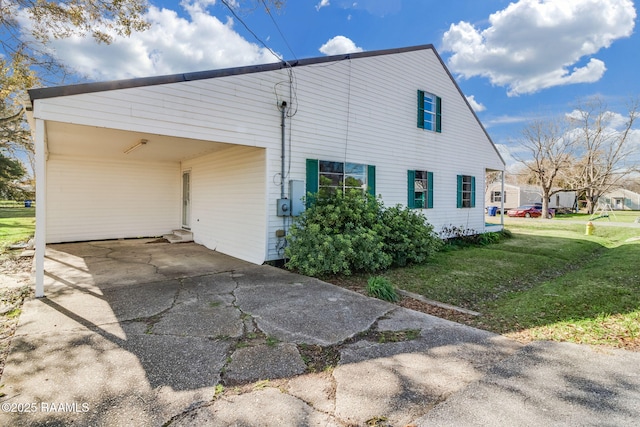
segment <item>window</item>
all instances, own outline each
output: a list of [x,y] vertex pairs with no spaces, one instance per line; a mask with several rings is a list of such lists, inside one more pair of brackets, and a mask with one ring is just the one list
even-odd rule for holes
[[457,208],[471,208],[475,207],[475,177],[466,175],[457,175]]
[[350,189],[359,189],[375,196],[375,166],[355,163],[349,163],[311,159],[307,159],[306,164],[306,189],[307,193],[315,193],[322,192],[326,194],[330,194],[338,190],[344,191]]
[[442,102],[441,98],[429,93],[418,89],[418,117],[417,126],[423,129],[440,133],[441,131],[441,106]]
[[363,191],[367,189],[367,167],[363,164],[337,162],[319,160],[319,192],[333,193],[337,190],[345,191],[349,189],[362,189]]
[[433,173],[428,171],[408,170],[408,201],[407,206],[410,208],[422,209],[427,208],[433,208]]
[[[498,202],[498,203],[503,201],[502,198],[502,193],[499,191],[493,191],[491,194],[491,202],[494,203]],[[505,193],[504,202],[506,202],[506,195]]]

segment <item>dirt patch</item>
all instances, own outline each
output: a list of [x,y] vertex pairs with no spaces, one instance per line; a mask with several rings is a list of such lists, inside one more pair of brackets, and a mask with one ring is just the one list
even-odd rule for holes
[[0,255],[0,288],[13,287],[19,287],[30,283],[31,271],[33,263],[33,258],[29,257],[22,257],[16,252],[8,252]]
[[459,323],[467,324],[473,326],[476,316],[465,314],[460,312],[439,307],[410,298],[404,297],[397,304],[403,307],[452,321]]
[[33,290],[30,284],[30,273],[33,259],[25,257],[20,257],[16,254],[12,253],[5,253],[0,256],[0,378],[1,378],[11,341],[16,329],[24,300],[33,297]]

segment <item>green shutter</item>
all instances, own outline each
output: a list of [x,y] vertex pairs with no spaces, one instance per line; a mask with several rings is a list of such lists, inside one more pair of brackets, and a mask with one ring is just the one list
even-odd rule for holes
[[457,175],[457,208],[462,208],[462,200],[463,180],[463,176],[461,175]]
[[373,165],[368,165],[367,168],[367,175],[368,193],[374,196],[375,198],[376,194],[376,188],[375,184],[376,179],[375,166]]
[[471,206],[472,208],[475,207],[475,193],[476,195],[475,186],[475,177],[472,176],[471,179]]
[[436,96],[436,132],[441,133],[441,105],[442,101],[441,98]]
[[306,162],[306,206],[309,207],[311,206],[311,201],[308,195],[309,193],[314,194],[318,192],[319,188],[319,164],[318,160],[314,159],[307,159]]
[[424,91],[420,90],[417,91],[418,96],[417,123],[417,127],[420,128],[424,129]]
[[413,170],[408,170],[407,189],[408,187],[407,202],[407,207],[410,208],[415,208],[415,171]]
[[433,208],[433,172],[427,172],[427,181],[428,179],[427,186],[428,186],[427,191],[428,189],[427,196],[427,204],[426,208]]

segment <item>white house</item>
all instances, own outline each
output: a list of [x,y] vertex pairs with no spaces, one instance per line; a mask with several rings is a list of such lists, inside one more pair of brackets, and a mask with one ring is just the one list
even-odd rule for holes
[[[505,210],[514,208],[525,205],[532,205],[536,203],[542,203],[542,197],[541,190],[536,186],[504,184],[504,191],[501,182],[496,182],[487,186],[485,194],[485,202],[486,206],[496,206],[500,207],[502,203]],[[576,201],[576,191],[561,191],[549,197],[549,208],[572,208]]]
[[42,295],[45,243],[163,235],[173,229],[190,229],[197,244],[255,263],[282,258],[286,232],[293,219],[289,214],[304,208],[301,201],[306,192],[316,192],[320,186],[355,185],[381,196],[386,205],[402,204],[421,210],[437,231],[450,224],[484,232],[484,199],[475,195],[483,190],[486,171],[504,171],[503,160],[432,44],[413,47],[360,53],[211,71],[29,90],[35,136],[37,166],[36,263],[37,294]]
[[640,210],[640,194],[625,189],[622,188],[610,191],[599,198],[598,203],[610,205],[611,209],[616,210]]

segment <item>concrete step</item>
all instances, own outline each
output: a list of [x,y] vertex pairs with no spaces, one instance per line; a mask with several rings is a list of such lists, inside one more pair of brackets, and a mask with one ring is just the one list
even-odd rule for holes
[[171,243],[189,242],[193,241],[193,233],[187,230],[180,229],[174,230],[169,234],[162,235],[163,237]]

